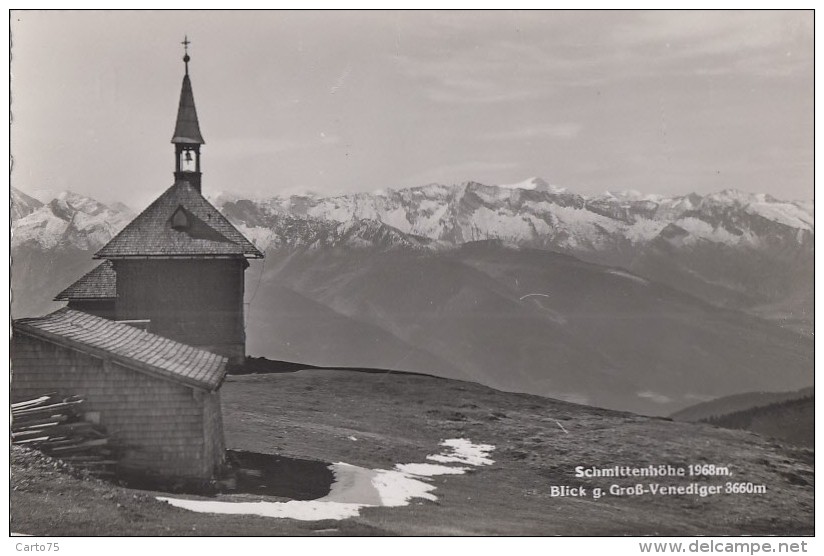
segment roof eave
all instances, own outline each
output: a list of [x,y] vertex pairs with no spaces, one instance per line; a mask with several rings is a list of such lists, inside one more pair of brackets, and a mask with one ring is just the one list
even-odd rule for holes
[[182,136],[176,136],[172,138],[171,143],[176,144],[183,144],[202,145],[206,143],[202,138],[200,139],[193,138]]
[[113,301],[118,298],[115,296],[82,296],[60,295],[60,294],[54,298],[53,297],[53,301],[73,301],[77,300],[82,301]]
[[[246,256],[240,253],[236,254],[227,254],[223,255],[217,254],[198,254],[176,255],[142,254],[122,254],[118,255],[104,254],[97,253],[92,257],[96,259],[121,260],[136,260],[155,259],[162,260],[173,259],[177,260],[196,259],[241,259]],[[262,258],[262,254],[261,256],[257,258]]]
[[207,392],[214,392],[220,387],[228,370],[225,362],[224,369],[216,384],[212,384],[194,380],[183,376],[166,373],[158,370],[150,365],[98,348],[93,347],[71,339],[33,327],[27,324],[15,321],[12,326],[17,332],[85,353],[99,359],[112,361],[132,369],[138,372],[142,372],[151,376]]

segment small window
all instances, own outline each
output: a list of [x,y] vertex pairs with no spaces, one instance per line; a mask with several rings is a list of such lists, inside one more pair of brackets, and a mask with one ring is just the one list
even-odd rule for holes
[[190,224],[189,222],[189,218],[185,211],[182,207],[178,207],[172,216],[171,223],[173,229],[178,230],[183,230],[188,228]]

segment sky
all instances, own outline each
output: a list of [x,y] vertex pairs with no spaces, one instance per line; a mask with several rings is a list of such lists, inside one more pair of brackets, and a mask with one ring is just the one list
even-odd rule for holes
[[469,181],[491,184],[513,183],[534,176],[585,195],[628,189],[666,195],[713,192],[728,188],[767,193],[784,200],[813,198],[813,11],[741,11],[644,11],[302,12],[13,11],[11,17],[13,186],[37,195],[68,189],[107,202],[122,201],[138,209],[171,185],[174,159],[171,141],[183,73],[183,36],[190,37],[190,75],[205,145],[202,152],[204,193],[223,191],[251,197],[313,193],[324,195]]

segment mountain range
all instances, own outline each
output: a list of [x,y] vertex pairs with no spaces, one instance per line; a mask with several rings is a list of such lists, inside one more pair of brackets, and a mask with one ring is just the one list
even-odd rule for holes
[[[326,197],[311,195],[249,199],[223,193],[211,195],[211,201],[268,256],[247,271],[247,351],[253,355],[313,364],[376,367],[415,371],[474,381],[505,390],[528,392],[609,407],[662,415],[710,398],[752,390],[783,391],[812,385],[813,205],[729,190],[714,194],[665,197],[628,192],[585,197],[534,178],[508,186],[489,186],[472,182]],[[23,316],[55,308],[52,296],[95,265],[90,255],[134,216],[123,206],[109,206],[69,192],[42,203],[12,188],[13,315]]]
[[435,184],[407,189],[327,197],[297,196],[251,200],[218,194],[212,200],[262,248],[346,242],[351,245],[389,246],[400,245],[441,249],[481,240],[498,239],[508,246],[527,247],[569,254],[586,261],[620,267],[645,277],[670,285],[720,306],[747,311],[807,333],[812,331],[812,294],[814,226],[812,202],[784,202],[764,194],[748,194],[733,190],[702,196],[696,194],[668,197],[627,192],[586,197],[533,178],[513,186],[495,187],[472,182],[449,186]]

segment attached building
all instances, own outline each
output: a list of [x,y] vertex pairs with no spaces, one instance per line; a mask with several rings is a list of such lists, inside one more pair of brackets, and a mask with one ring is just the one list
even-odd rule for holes
[[116,319],[116,277],[114,266],[111,261],[106,260],[60,293],[55,297],[55,301],[67,301],[69,309],[74,309],[110,319]]
[[225,444],[223,434],[219,389],[227,371],[227,361],[225,357],[153,334],[128,325],[65,307],[44,317],[14,320],[11,353],[13,362],[11,395],[14,402],[53,392],[81,396],[85,401],[87,410],[96,416],[120,451],[119,464],[122,471],[160,474],[167,478],[177,477],[192,480],[208,480],[218,474],[224,462]]

